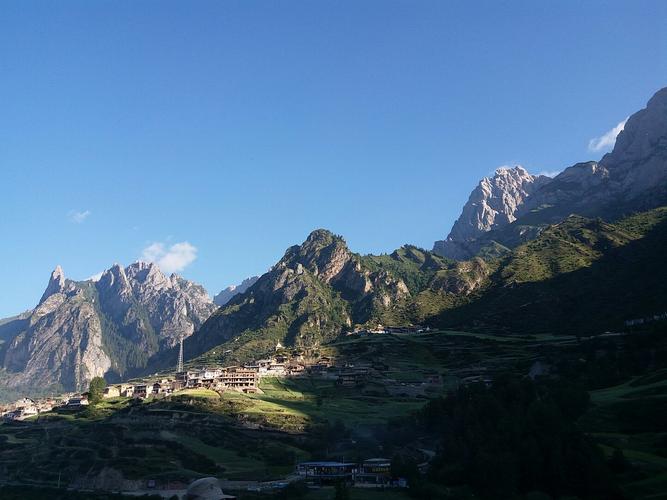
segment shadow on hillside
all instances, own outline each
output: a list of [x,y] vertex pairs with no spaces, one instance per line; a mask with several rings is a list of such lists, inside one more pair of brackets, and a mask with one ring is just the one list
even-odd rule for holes
[[667,308],[667,268],[664,264],[664,250],[667,246],[667,220],[659,223],[644,237],[608,251],[590,266],[543,281],[514,284],[493,289],[475,301],[443,312],[432,320],[433,325],[444,328],[459,328],[524,334],[547,333],[590,335],[623,328],[626,320],[651,316],[664,312]]

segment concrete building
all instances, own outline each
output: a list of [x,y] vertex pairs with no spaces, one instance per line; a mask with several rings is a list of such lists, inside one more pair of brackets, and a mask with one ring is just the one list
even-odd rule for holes
[[149,392],[148,387],[148,385],[144,383],[140,383],[142,384],[135,384],[134,386],[133,393],[133,397],[138,398],[145,398],[147,397]]
[[345,462],[321,461],[305,462],[297,464],[296,473],[299,475],[317,482],[321,484],[332,483],[340,481],[353,481],[357,470],[357,464]]
[[354,479],[357,482],[381,485],[387,484],[391,482],[391,460],[383,458],[372,458],[364,461],[359,467]]
[[89,404],[87,397],[81,396],[79,397],[73,397],[68,400],[66,404],[66,408],[71,409],[79,409],[83,407],[88,406]]
[[126,397],[133,397],[134,393],[134,385],[128,384],[121,384],[121,388],[120,392],[121,396]]
[[258,375],[257,371],[251,369],[239,367],[229,367],[221,374],[221,381],[227,388],[238,389],[247,392],[251,390],[256,390],[258,379]]
[[121,386],[119,385],[109,385],[111,386],[107,386],[104,390],[103,398],[107,399],[110,398],[119,397],[121,394]]

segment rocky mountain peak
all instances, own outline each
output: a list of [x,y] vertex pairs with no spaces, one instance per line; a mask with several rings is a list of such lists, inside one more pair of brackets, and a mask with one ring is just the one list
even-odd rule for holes
[[458,259],[470,257],[466,248],[466,243],[474,240],[484,233],[511,223],[516,219],[516,213],[518,209],[530,195],[551,181],[549,177],[542,175],[531,175],[520,164],[513,167],[501,167],[496,170],[493,177],[484,177],[472,192],[460,215],[446,239],[435,243],[433,251],[446,257]]
[[64,282],[65,277],[64,272],[61,266],[57,265],[51,275],[51,279],[56,279],[63,280]]
[[103,273],[97,283],[97,289],[104,289],[115,290],[119,292],[126,291],[126,292],[131,289],[125,270],[122,266],[117,263],[115,263],[112,267],[105,271]]
[[168,288],[172,288],[174,284],[178,284],[178,280],[176,275],[168,277],[163,273],[157,264],[150,262],[137,261],[126,268],[125,271],[126,275],[133,285],[133,288],[142,287],[150,287],[156,291]]
[[299,265],[318,277],[327,283],[336,277],[351,258],[352,255],[343,239],[324,229],[317,229],[309,234],[307,238],[302,244],[290,247],[278,264],[279,267],[285,267],[296,270]]
[[334,234],[330,230],[320,228],[312,231],[305,240],[304,245],[323,245],[325,246],[329,244],[336,238]]
[[[504,166],[500,167],[495,170],[494,177],[513,177],[519,179],[527,179],[530,177],[532,177],[524,167],[520,165],[515,165],[514,167]],[[488,180],[488,177],[484,178]]]
[[153,262],[137,261],[127,266],[126,271],[129,276],[130,274],[139,280],[138,275],[141,274],[144,276],[150,275],[148,274],[162,273],[158,265]]
[[646,191],[662,185],[667,177],[667,87],[658,91],[648,102],[646,107],[630,116],[627,120],[624,128],[619,134],[612,152],[605,155],[600,161],[600,166],[608,170],[612,184],[612,190],[620,192],[625,199],[639,197]]
[[612,152],[605,154],[600,161],[579,163],[566,169],[550,183],[534,193],[517,214],[521,216],[533,211],[533,221],[536,214],[546,223],[558,222],[571,213],[612,218],[631,212],[655,207],[667,202],[667,87],[656,93],[648,102],[646,107],[630,116],[616,139]]
[[64,273],[60,265],[57,265],[53,272],[51,274],[47,287],[40,300],[39,304],[42,304],[46,299],[52,295],[57,293],[61,293],[65,288],[66,281]]
[[259,280],[259,276],[252,276],[252,277],[244,279],[240,284],[236,285],[231,285],[222,290],[222,291],[213,298],[214,303],[219,306],[223,306],[226,304],[235,296],[246,291]]
[[648,102],[645,108],[635,113],[628,118],[624,127],[617,137],[613,150],[602,158],[601,163],[615,164],[627,158],[641,159],[651,155],[656,147],[665,146],[665,138],[667,134],[667,86],[654,94]]
[[38,307],[27,315],[23,331],[4,345],[4,357],[0,355],[0,368],[8,371],[8,385],[17,387],[24,386],[60,384],[69,390],[81,389],[95,376],[104,375],[110,372],[120,375],[143,370],[157,353],[172,348],[180,339],[191,336],[216,308],[203,287],[175,275],[167,278],[156,264],[137,262],[125,268],[117,263],[103,273],[98,281],[91,280],[80,282],[65,279],[61,268],[57,267],[51,275],[48,286]]

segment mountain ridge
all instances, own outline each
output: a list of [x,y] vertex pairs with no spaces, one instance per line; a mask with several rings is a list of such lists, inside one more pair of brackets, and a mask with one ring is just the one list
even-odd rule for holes
[[[469,259],[490,245],[497,244],[511,248],[537,237],[545,226],[559,222],[573,213],[589,217],[602,217],[606,220],[612,221],[637,211],[649,210],[667,203],[667,87],[657,91],[649,100],[645,108],[632,114],[619,134],[613,149],[598,161],[588,161],[577,163],[565,169],[551,180],[545,181],[527,196],[517,201],[513,214],[514,220],[505,224],[488,224],[473,237],[459,238],[454,230],[461,226],[458,219],[451,231],[454,238],[434,243],[434,252],[461,260]],[[473,192],[462,216],[477,209],[473,201],[477,196],[478,187]]]
[[223,306],[229,302],[232,298],[240,293],[243,293],[259,279],[259,276],[251,276],[251,277],[244,279],[240,284],[236,285],[231,285],[222,290],[212,298],[214,303],[219,306]]
[[3,384],[9,387],[60,386],[68,390],[81,389],[95,376],[116,377],[129,374],[146,366],[151,356],[178,343],[179,339],[191,335],[216,308],[203,288],[174,274],[166,276],[152,263],[137,262],[124,268],[116,263],[96,280],[75,281],[66,279],[61,266],[56,267],[37,306],[22,318],[3,326],[3,331],[14,329],[0,348],[0,366],[4,369]]
[[436,241],[433,248],[434,252],[445,257],[461,260],[472,256],[467,246],[484,233],[510,224],[516,220],[516,213],[525,200],[547,183],[551,181],[549,177],[542,175],[531,175],[522,166],[518,165],[512,168],[502,167],[496,170],[493,177],[484,177],[470,195],[459,216],[446,239],[441,241]]

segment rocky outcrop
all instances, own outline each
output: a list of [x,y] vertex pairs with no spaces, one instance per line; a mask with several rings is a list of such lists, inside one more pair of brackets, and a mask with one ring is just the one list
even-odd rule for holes
[[344,298],[349,301],[355,302],[372,296],[380,301],[384,307],[388,307],[397,301],[409,296],[410,292],[403,281],[383,270],[373,272],[365,267],[358,255],[351,253],[342,237],[334,235],[328,231],[320,229],[312,232],[302,245],[291,247],[276,267],[285,267],[295,269],[305,269],[322,282],[330,286]]
[[438,274],[431,285],[431,289],[460,296],[467,296],[477,290],[484,285],[489,277],[491,271],[488,264],[482,258],[474,258],[468,261],[457,262],[453,267]]
[[572,213],[613,219],[633,211],[649,209],[667,202],[667,87],[656,93],[649,101],[646,108],[630,116],[617,138],[612,152],[607,154],[598,162],[579,163],[565,170],[549,184],[538,191],[522,206],[517,215],[521,217],[527,216],[545,223],[557,222]]
[[193,334],[213,312],[216,308],[205,289],[200,285],[174,274],[166,276],[161,272],[158,266],[152,263],[138,262],[127,267],[126,271],[134,296],[140,305],[146,312],[152,327],[158,334],[162,345],[169,347],[176,345],[181,337],[187,337]]
[[229,302],[233,297],[241,293],[243,293],[255,283],[256,283],[260,276],[254,276],[249,278],[244,279],[240,284],[236,285],[231,285],[224,289],[213,298],[214,303],[219,306],[223,306]]
[[[40,387],[61,386],[66,389],[83,388],[87,382],[95,376],[103,376],[111,366],[111,359],[103,348],[103,338],[101,322],[92,302],[86,298],[85,290],[65,281],[59,267],[54,273],[48,287],[38,306],[33,310],[24,329],[17,334],[4,349],[3,366],[10,374],[8,385],[15,387]],[[62,286],[60,290],[52,286],[55,274],[58,281],[62,277]]]
[[512,223],[516,220],[516,213],[519,207],[536,191],[551,181],[549,177],[542,175],[535,176],[530,174],[520,165],[513,168],[499,168],[491,178],[485,177],[472,192],[460,215],[446,239],[435,243],[433,251],[442,256],[455,259],[465,259],[471,256],[469,248],[469,244],[485,233]]
[[52,273],[47,287],[42,296],[39,303],[42,303],[52,295],[63,291],[66,285],[65,281],[64,272],[59,264]]
[[200,326],[216,308],[202,287],[175,275],[165,276],[155,264],[138,262],[125,268],[116,264],[102,274],[98,281],[89,280],[80,282],[67,280],[59,265],[54,271],[38,306],[25,316],[0,351],[0,364],[9,374],[7,384],[14,387],[39,387],[60,386],[68,390],[83,389],[94,376],[114,374],[123,375],[148,367],[152,355],[176,345],[181,337],[188,337]]
[[253,352],[266,352],[279,343],[283,345],[314,346],[338,336],[344,328],[367,321],[379,310],[390,307],[411,295],[403,281],[385,270],[373,270],[364,265],[361,258],[349,250],[343,238],[323,229],[312,232],[302,244],[288,248],[283,258],[244,293],[238,294],[216,312],[193,337],[185,343],[186,357],[196,356],[216,346],[226,343],[232,348],[253,349]]
[[542,176],[534,179],[522,169],[505,171],[491,179],[484,179],[474,191],[447,239],[434,244],[434,253],[460,260],[469,259],[490,245],[499,244],[511,248],[537,237],[545,227],[563,220],[571,214],[614,220],[633,212],[647,210],[667,203],[667,87],[656,93],[648,102],[646,108],[630,116],[616,140],[613,150],[597,162],[593,161],[578,163],[568,168],[551,180]]
[[627,121],[623,130],[618,136],[613,151],[603,157],[600,161],[600,166],[609,172],[610,188],[612,192],[619,193],[625,201],[631,201],[657,190],[662,194],[665,189],[665,182],[667,178],[667,88],[663,88],[654,95],[648,102],[646,108],[632,115]]

